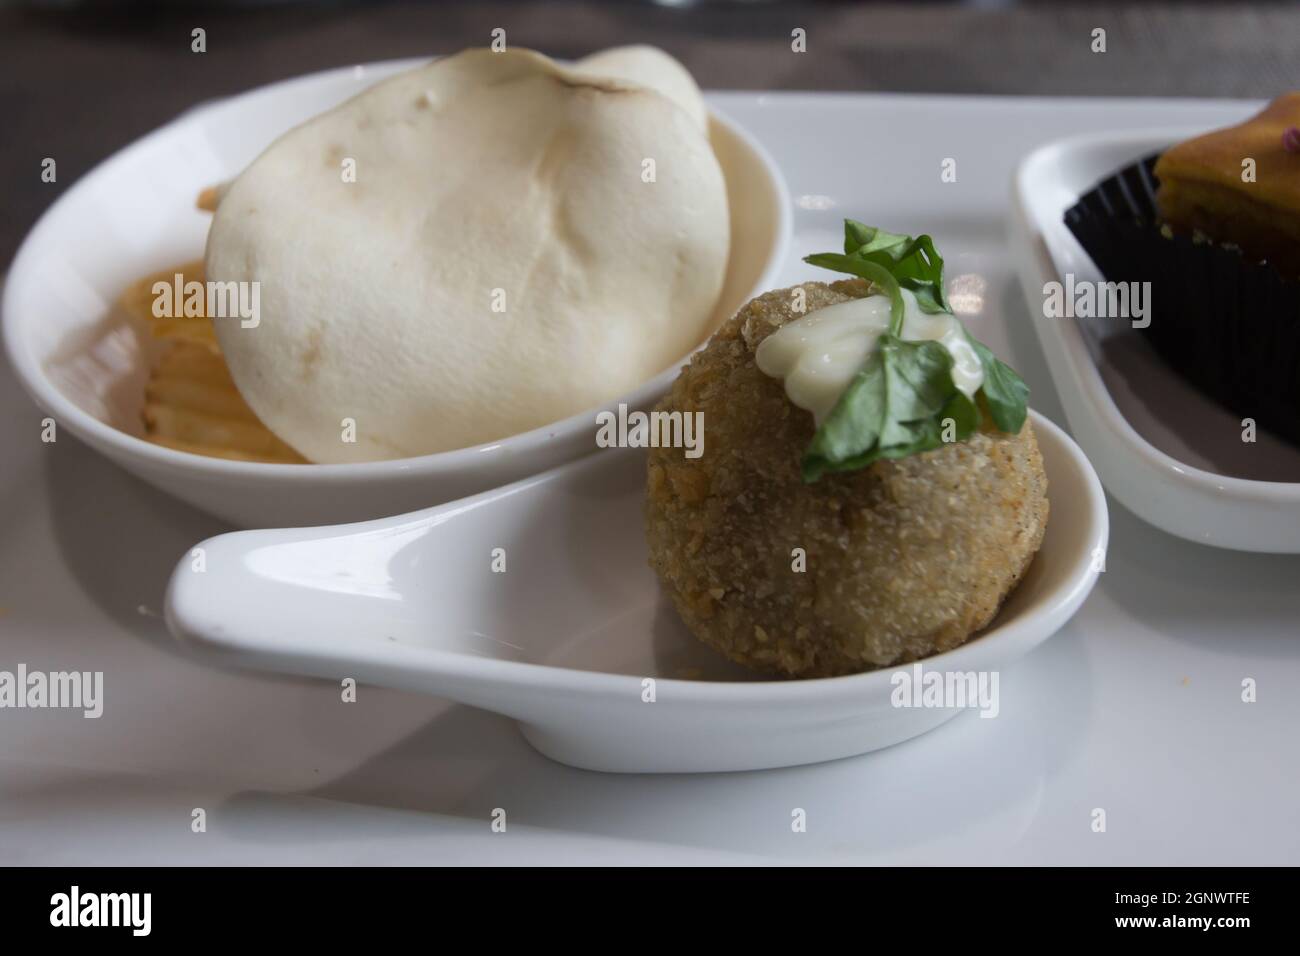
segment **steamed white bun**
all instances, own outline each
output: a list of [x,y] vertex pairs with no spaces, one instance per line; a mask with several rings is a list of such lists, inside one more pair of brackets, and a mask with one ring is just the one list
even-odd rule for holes
[[632,45],[607,49],[583,58],[576,63],[574,69],[584,74],[623,80],[656,90],[683,108],[696,122],[700,129],[707,132],[708,116],[701,92],[690,73],[679,61],[660,49],[646,45]]
[[[215,320],[220,344],[240,393],[269,428],[313,462],[342,462],[404,457],[470,446],[532,429],[608,401],[668,367],[707,336],[729,253],[729,221],[724,180],[701,121],[707,120],[688,74],[662,53],[614,51],[571,71],[529,51],[474,50],[398,75],[282,136],[229,185],[214,216],[206,253],[209,279],[260,282],[260,325],[244,329],[238,320]],[[355,421],[355,442],[342,440],[348,419]]]

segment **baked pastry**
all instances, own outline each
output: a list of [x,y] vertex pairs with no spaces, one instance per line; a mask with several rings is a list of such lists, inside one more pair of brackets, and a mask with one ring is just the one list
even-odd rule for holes
[[[1300,446],[1300,216],[1300,93],[1287,93],[1246,122],[1171,145],[1163,154],[1138,160],[1102,180],[1063,215],[1066,224],[1108,282],[1145,285],[1146,312],[1133,328],[1178,375],[1234,414],[1218,426],[1235,430],[1248,419],[1267,431]],[[1219,467],[1235,470],[1222,451],[1236,443],[1212,440]],[[1172,420],[1186,412],[1176,407],[1166,410]],[[1251,445],[1242,443],[1242,455],[1251,455]]]
[[1261,113],[1238,125],[1219,130],[1179,143],[1164,152],[1153,169],[1160,183],[1156,198],[1161,219],[1176,231],[1201,234],[1217,242],[1239,247],[1246,259],[1271,262],[1285,275],[1300,276],[1300,141],[1294,130],[1300,126],[1300,92],[1291,92],[1274,99]]

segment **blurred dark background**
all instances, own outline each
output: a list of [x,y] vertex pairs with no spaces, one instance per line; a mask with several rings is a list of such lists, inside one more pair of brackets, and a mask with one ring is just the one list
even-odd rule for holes
[[[952,3],[634,2],[627,0],[512,0],[484,2],[195,2],[145,3],[0,0],[0,177],[6,188],[0,227],[0,263],[8,264],[27,229],[54,197],[101,159],[195,103],[304,72],[379,59],[446,53],[489,42],[493,28],[505,28],[508,41],[566,59],[617,44],[645,42],[661,46],[682,60],[704,88],[1047,95],[1269,97],[1300,86],[1300,3],[1149,3],[983,2]],[[59,183],[40,183],[40,160],[58,157]],[[191,52],[191,30],[205,29],[207,53]],[[1106,55],[1091,52],[1093,29],[1106,29]],[[807,52],[791,52],[791,31],[806,30]]]

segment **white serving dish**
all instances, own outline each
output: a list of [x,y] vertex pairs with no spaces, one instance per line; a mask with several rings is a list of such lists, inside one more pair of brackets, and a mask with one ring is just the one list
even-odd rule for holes
[[[194,208],[199,189],[231,178],[283,131],[353,95],[371,83],[424,61],[410,60],[331,70],[266,86],[190,112],[122,150],[83,177],[46,212],[24,242],[9,271],[3,302],[4,338],[11,363],[31,397],[56,423],[142,479],[189,503],[240,526],[310,525],[396,514],[504,484],[592,451],[597,408],[511,438],[456,451],[385,462],[323,465],[279,465],[221,460],[179,452],[143,441],[139,416],[149,348],[112,303],[130,282],[159,269],[201,257],[210,216]],[[787,256],[792,209],[781,174],[764,149],[746,132],[713,109],[710,135],[727,179],[732,217],[732,257],[714,320],[719,323],[757,293],[771,287]],[[603,407],[649,408],[667,388],[680,363]]]
[[[239,666],[375,684],[432,694],[510,716],[537,749],[563,763],[608,772],[683,772],[756,769],[816,762],[875,750],[917,736],[958,714],[959,708],[902,708],[891,705],[893,669],[837,678],[797,681],[759,681],[694,640],[662,596],[647,559],[642,529],[645,465],[643,452],[614,448],[497,490],[404,516],[334,527],[236,532],[209,539],[181,560],[169,584],[165,616],[174,635],[203,656]],[[989,630],[962,647],[922,662],[926,671],[998,671],[1056,632],[1082,603],[1095,582],[1107,542],[1108,520],[1102,487],[1081,451],[1063,431],[1035,412],[1033,420],[1047,470],[1052,513],[1041,551]],[[492,570],[495,548],[505,557],[504,572]],[[654,682],[654,702],[644,700],[648,679]]]
[[1300,449],[1259,430],[1254,443],[1242,442],[1242,421],[1185,382],[1122,320],[1044,319],[1043,286],[1073,273],[1076,281],[1100,282],[1103,277],[1063,221],[1064,212],[1099,181],[1132,162],[1204,131],[1204,126],[1096,134],[1053,141],[1029,154],[1014,176],[1011,242],[1028,308],[1071,427],[1110,492],[1126,506],[1161,529],[1199,543],[1240,550],[1300,554]]
[[[509,718],[424,694],[363,685],[355,702],[343,703],[337,682],[208,667],[181,653],[157,613],[174,562],[195,542],[226,530],[220,522],[147,486],[73,438],[47,446],[35,439],[41,414],[0,361],[0,446],[6,450],[0,473],[0,625],[7,665],[104,671],[107,701],[102,720],[40,710],[5,710],[0,725],[0,865],[534,865],[1279,866],[1300,863],[1300,767],[1290,759],[1300,715],[1300,650],[1295,630],[1300,555],[1251,554],[1198,546],[1161,531],[1120,505],[1111,507],[1107,571],[1062,631],[1003,672],[998,719],[964,713],[913,742],[844,760],[756,773],[633,776],[578,771],[536,754]],[[794,247],[800,254],[836,247],[843,216],[932,232],[963,295],[964,322],[1027,378],[1035,408],[1062,425],[1067,421],[1031,325],[1007,240],[1008,186],[1022,157],[1046,141],[1083,132],[1228,125],[1259,110],[1256,101],[711,92],[706,99],[748,129],[779,162],[795,200]],[[777,286],[819,277],[792,254]],[[942,181],[941,162],[958,149],[959,180]],[[862,150],[878,130],[887,130],[898,148]],[[191,831],[192,809],[208,810],[207,833]],[[793,809],[806,810],[807,830],[792,833]],[[508,812],[508,832],[493,828],[495,807]],[[1245,680],[1259,684],[1255,703],[1242,700]],[[1107,833],[1093,828],[1097,807],[1107,811]],[[1058,517],[1071,505],[1053,492]]]

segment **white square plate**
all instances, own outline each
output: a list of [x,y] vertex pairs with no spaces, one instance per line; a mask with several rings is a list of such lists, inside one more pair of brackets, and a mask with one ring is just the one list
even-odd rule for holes
[[[633,776],[578,772],[535,753],[509,718],[413,693],[362,684],[355,703],[342,703],[338,682],[221,672],[180,656],[157,615],[169,573],[194,542],[229,528],[155,491],[71,438],[40,443],[40,412],[0,367],[0,443],[7,451],[0,477],[0,642],[7,664],[104,671],[105,709],[98,721],[68,711],[8,711],[0,721],[0,863],[59,864],[665,864],[789,862],[900,864],[1295,864],[1300,861],[1300,772],[1293,757],[1300,709],[1300,645],[1295,633],[1300,556],[1226,552],[1169,536],[1113,503],[1107,568],[1089,599],[1060,633],[1002,673],[998,719],[964,713],[911,743],[846,760],[758,773]],[[1030,382],[1034,407],[1059,423],[1066,420],[1025,306],[1006,241],[1009,185],[1021,158],[1045,141],[1090,132],[1221,126],[1249,115],[1258,104],[1226,101],[711,93],[710,101],[753,133],[784,170],[794,201],[794,251],[835,248],[844,215],[931,230],[962,290],[965,322]],[[818,274],[792,257],[774,284],[787,285]],[[207,810],[207,833],[191,832],[193,809]],[[957,182],[939,178],[947,157],[957,159]],[[508,813],[508,832],[492,832],[495,808]],[[791,832],[795,808],[807,811],[806,832]],[[1107,832],[1091,828],[1097,808],[1107,811]],[[1247,679],[1259,685],[1255,703],[1241,699]]]

